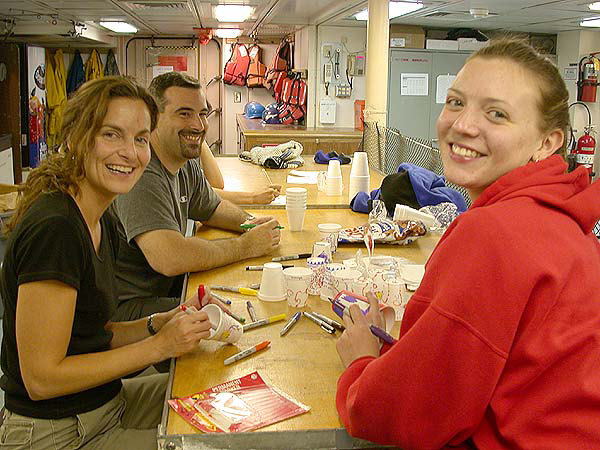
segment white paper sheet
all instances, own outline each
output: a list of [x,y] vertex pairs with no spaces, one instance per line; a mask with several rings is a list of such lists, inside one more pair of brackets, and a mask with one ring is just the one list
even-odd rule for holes
[[456,77],[455,75],[440,75],[437,77],[436,90],[436,103],[440,104],[444,104],[446,100],[448,90],[451,85]]
[[428,73],[401,73],[401,96],[428,96]]
[[280,195],[274,199],[270,204],[271,205],[286,205],[286,196],[284,195]]
[[317,184],[317,177],[308,177],[304,176],[300,177],[291,175],[288,175],[287,179],[287,183],[290,184]]

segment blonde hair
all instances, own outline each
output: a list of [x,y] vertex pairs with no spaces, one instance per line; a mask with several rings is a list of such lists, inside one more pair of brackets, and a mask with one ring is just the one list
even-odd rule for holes
[[470,56],[467,61],[477,58],[503,58],[515,62],[530,73],[538,82],[540,97],[537,103],[540,120],[539,127],[544,133],[556,129],[561,129],[564,134],[564,140],[562,146],[555,153],[566,156],[567,138],[569,134],[570,120],[568,109],[569,95],[564,81],[557,68],[549,59],[529,45],[526,41],[511,36],[491,40],[487,45]]
[[6,226],[4,231],[9,234],[41,193],[60,192],[77,196],[79,190],[78,183],[86,176],[84,164],[88,154],[95,144],[94,140],[101,127],[107,112],[110,101],[116,98],[128,98],[142,100],[147,106],[151,120],[151,131],[157,125],[158,107],[149,92],[130,78],[117,76],[110,76],[88,82],[82,85],[68,101],[63,116],[59,139],[59,148],[40,163],[39,167],[31,171],[25,183],[19,187],[20,197],[15,213]]

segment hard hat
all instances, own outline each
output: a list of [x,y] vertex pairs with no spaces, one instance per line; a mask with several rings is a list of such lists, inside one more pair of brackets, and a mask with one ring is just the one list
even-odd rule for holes
[[261,104],[257,102],[250,102],[245,105],[244,112],[244,114],[246,118],[261,118],[264,110],[265,110],[265,107]]
[[262,115],[263,121],[267,115],[274,114],[279,114],[279,103],[278,105],[277,101],[266,106],[262,114]]

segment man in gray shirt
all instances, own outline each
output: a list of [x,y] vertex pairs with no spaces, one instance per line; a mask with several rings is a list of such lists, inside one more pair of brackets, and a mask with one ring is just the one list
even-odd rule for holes
[[[279,245],[280,235],[277,221],[271,217],[254,218],[229,201],[221,199],[213,190],[204,176],[198,162],[207,127],[208,108],[205,96],[197,80],[176,71],[153,78],[150,89],[158,104],[160,112],[157,126],[151,136],[151,160],[140,180],[129,193],[117,197],[110,210],[119,222],[119,246],[117,260],[117,275],[120,300],[114,320],[132,320],[171,309],[179,303],[182,274],[211,269],[244,259],[260,256],[271,252]],[[240,232],[241,223],[256,223],[256,227],[238,237],[213,241],[192,237],[185,237],[187,219],[192,219],[214,227]]]

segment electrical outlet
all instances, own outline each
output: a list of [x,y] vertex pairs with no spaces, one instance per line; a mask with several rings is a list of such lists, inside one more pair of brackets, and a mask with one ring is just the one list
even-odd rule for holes
[[330,44],[324,44],[322,48],[323,56],[326,58],[331,58],[333,50],[333,46]]
[[241,103],[242,101],[242,97],[241,92],[235,91],[234,94],[234,103]]

